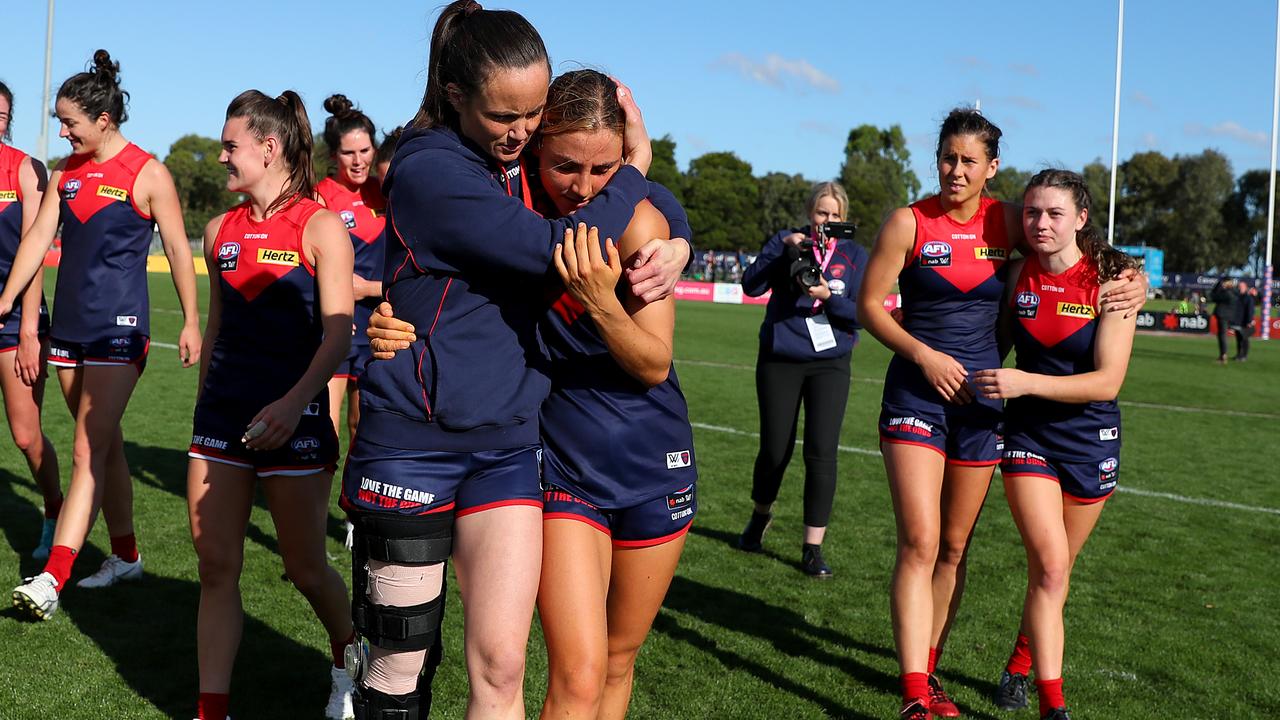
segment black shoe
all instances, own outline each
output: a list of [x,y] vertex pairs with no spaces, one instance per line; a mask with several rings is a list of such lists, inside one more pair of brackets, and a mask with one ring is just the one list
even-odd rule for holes
[[1026,675],[1019,673],[1011,673],[1006,669],[1001,674],[995,699],[996,706],[1002,710],[1009,711],[1019,710],[1027,707],[1027,691],[1028,679]]
[[807,544],[803,544],[801,564],[802,569],[807,575],[819,579],[827,579],[832,577],[832,570],[824,561],[821,551],[821,545]]
[[772,523],[772,513],[759,513],[754,511],[746,527],[737,540],[735,547],[741,551],[758,553],[763,551],[762,538]]
[[1041,720],[1072,720],[1068,711],[1065,707],[1059,707],[1053,709],[1048,713],[1042,716]]
[[933,717],[922,698],[910,701],[904,705],[900,712],[900,720],[932,720]]

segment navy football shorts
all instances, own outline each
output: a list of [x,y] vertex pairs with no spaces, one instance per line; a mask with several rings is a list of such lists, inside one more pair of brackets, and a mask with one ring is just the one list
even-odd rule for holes
[[228,398],[206,389],[195,409],[192,440],[188,453],[190,457],[251,470],[259,477],[308,475],[323,471],[335,472],[338,455],[338,441],[327,408],[327,394],[322,392],[315,401],[307,405],[292,436],[281,446],[273,450],[253,450],[244,446],[242,438],[254,416],[267,404],[247,403],[238,398]]
[[90,366],[135,366],[140,376],[145,368],[149,350],[149,335],[133,334],[124,336],[101,339],[86,343],[79,343],[63,341],[55,337],[51,338],[48,363],[58,368],[72,368]]
[[1015,443],[1011,443],[1005,450],[1001,465],[1001,471],[1004,477],[1038,477],[1048,479],[1058,483],[1064,496],[1082,503],[1094,503],[1107,499],[1114,491],[1118,483],[1119,461],[1118,453],[1083,462],[1058,460],[1022,447]]
[[688,531],[697,512],[696,483],[631,507],[608,510],[599,508],[565,488],[550,484],[543,493],[544,519],[570,519],[586,523],[609,536],[614,547],[635,548],[656,546],[681,537]]

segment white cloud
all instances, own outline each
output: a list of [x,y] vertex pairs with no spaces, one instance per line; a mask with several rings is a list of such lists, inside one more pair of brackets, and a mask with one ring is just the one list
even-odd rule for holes
[[1031,77],[1037,77],[1040,75],[1040,71],[1036,65],[1027,63],[1023,64],[1016,63],[1010,65],[1010,68],[1013,72]]
[[1141,91],[1134,91],[1131,96],[1133,101],[1149,109],[1157,109],[1153,98]]
[[1269,146],[1269,136],[1264,132],[1250,130],[1233,121],[1224,121],[1208,127],[1198,123],[1187,124],[1184,129],[1188,135],[1207,135],[1217,137],[1223,137],[1259,147]]
[[1001,101],[1022,109],[1035,110],[1043,110],[1043,106],[1041,102],[1033,98],[1019,95],[1013,95],[995,99],[999,102]]
[[1158,149],[1159,145],[1159,139],[1153,132],[1145,132],[1140,139],[1140,143],[1145,149],[1152,150]]
[[737,71],[749,80],[780,89],[784,89],[798,84],[801,90],[810,89],[835,94],[840,92],[840,83],[836,79],[815,67],[804,59],[788,59],[772,53],[768,54],[760,61],[754,60],[740,53],[728,53],[723,55],[714,63],[713,67],[726,68]]
[[962,56],[954,59],[956,63],[967,68],[974,69],[984,69],[989,65],[983,60],[975,56]]

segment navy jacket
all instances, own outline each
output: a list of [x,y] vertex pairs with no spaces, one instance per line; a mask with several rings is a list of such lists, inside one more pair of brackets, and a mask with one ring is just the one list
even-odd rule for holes
[[[745,295],[757,297],[772,289],[760,332],[761,353],[771,357],[799,361],[844,357],[848,355],[856,344],[861,326],[857,319],[856,299],[868,259],[868,252],[852,240],[839,239],[824,275],[832,290],[832,297],[822,303],[815,313],[813,302],[788,273],[791,262],[787,255],[783,239],[791,233],[810,234],[810,228],[781,230],[766,242],[756,260],[744,271],[741,283]],[[821,352],[814,351],[806,319],[816,314],[825,314],[832,327],[837,345]]]
[[[518,163],[502,167],[480,149],[448,128],[409,129],[399,142],[383,188],[389,202],[384,292],[399,317],[413,324],[419,340],[391,360],[370,363],[361,379],[361,434],[385,446],[412,449],[467,451],[508,448],[538,443],[538,407],[548,393],[547,360],[535,327],[546,308],[542,298],[543,281],[552,263],[552,251],[566,229],[580,221],[599,228],[600,237],[621,237],[637,203],[649,195],[649,183],[633,167],[624,166],[592,202],[566,219],[545,219],[525,206]],[[671,225],[673,235],[688,231],[687,222]],[[654,200],[666,212],[669,193]]]

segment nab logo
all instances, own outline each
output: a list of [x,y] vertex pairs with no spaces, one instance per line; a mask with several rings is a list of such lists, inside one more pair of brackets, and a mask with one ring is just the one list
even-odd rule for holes
[[66,181],[63,186],[63,197],[67,200],[74,200],[82,185],[81,180],[73,178]]
[[128,200],[128,192],[122,189],[106,185],[100,185],[96,193],[98,196],[111,198],[120,202],[124,202]]
[[1036,317],[1040,300],[1039,296],[1035,293],[1031,291],[1022,291],[1017,295],[1015,300],[1017,308],[1017,313],[1019,317],[1033,319]]
[[295,267],[300,265],[299,257],[299,253],[295,251],[260,248],[257,254],[257,261],[261,264],[279,265],[284,266]]
[[1093,319],[1095,316],[1095,309],[1091,306],[1077,303],[1059,302],[1057,305],[1057,315],[1064,316],[1088,319]]
[[682,451],[672,452],[666,453],[666,464],[668,469],[675,469],[689,467],[691,466],[691,453],[687,450]]
[[347,229],[354,229],[357,223],[355,214],[349,210],[342,210],[339,214]]
[[0,191],[0,202],[7,203],[16,202],[18,198],[16,190],[8,190],[6,191]]
[[219,271],[224,272],[228,272],[236,270],[238,263],[238,257],[241,251],[241,247],[239,243],[232,241],[228,241],[219,247],[217,255]]
[[935,267],[950,266],[951,262],[952,248],[949,243],[942,241],[929,241],[922,246],[921,251],[920,265],[924,267]]
[[296,440],[291,444],[291,448],[297,453],[307,453],[320,449],[320,443],[318,439],[313,437],[303,437]]

